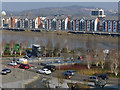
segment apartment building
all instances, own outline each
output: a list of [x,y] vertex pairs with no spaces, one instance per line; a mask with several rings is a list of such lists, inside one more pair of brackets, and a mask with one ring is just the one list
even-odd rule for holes
[[87,32],[91,31],[91,32],[95,31],[112,32],[120,32],[120,20],[118,20],[118,17],[110,16],[109,18],[109,16],[104,18],[98,17],[93,17],[87,16],[85,17],[81,16],[77,17],[73,16],[57,16],[41,17],[33,17],[19,16],[7,17],[7,16],[2,18],[2,23],[3,27],[16,28],[34,29],[45,29],[60,30],[65,31],[69,30],[74,31],[87,31]]

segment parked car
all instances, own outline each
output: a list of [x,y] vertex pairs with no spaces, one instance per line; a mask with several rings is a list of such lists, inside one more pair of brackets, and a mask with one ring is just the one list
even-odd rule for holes
[[20,64],[20,66],[19,67],[23,69],[29,69],[31,67],[27,64]]
[[46,75],[51,74],[51,70],[47,69],[48,68],[45,68],[38,70],[37,73],[48,74]]
[[84,81],[87,81],[94,82],[98,80],[98,77],[96,76],[91,76],[87,79],[84,79]]
[[17,65],[17,63],[13,61],[9,63],[8,64],[8,65],[15,66]]
[[102,80],[108,80],[108,75],[106,74],[102,74],[97,77],[104,79]]
[[46,63],[40,63],[41,66],[46,66]]
[[11,72],[11,70],[7,68],[5,70],[4,68],[1,72],[1,74],[6,75],[8,75],[6,74]]
[[43,68],[46,68],[52,71],[52,72],[56,70],[56,67],[53,65],[47,65]]
[[75,75],[75,71],[73,70],[68,70],[62,73],[64,74],[68,73],[69,74],[70,73],[73,77]]
[[72,74],[68,73],[64,74],[63,75],[65,79],[69,79],[72,78]]

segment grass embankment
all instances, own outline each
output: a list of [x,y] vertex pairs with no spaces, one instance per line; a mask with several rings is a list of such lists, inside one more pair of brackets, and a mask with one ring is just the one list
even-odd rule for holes
[[113,73],[112,74],[110,70],[103,69],[100,67],[93,66],[91,69],[87,69],[87,65],[81,64],[76,64],[72,65],[62,65],[59,67],[58,65],[56,68],[58,71],[59,69],[64,71],[69,70],[75,70],[76,72],[76,73],[84,75],[88,75],[95,76],[106,73],[106,75],[107,73],[109,77],[114,78],[120,78],[120,74],[119,72],[118,76],[114,76],[116,75]]
[[114,76],[116,75],[113,73],[112,74],[110,70],[107,70],[99,68],[93,68],[91,69],[85,69],[77,70],[77,72],[78,74],[89,75],[93,76],[91,75],[95,76],[93,75],[97,76],[96,75],[104,74],[104,73],[108,74],[109,77],[114,78],[120,78],[120,74],[119,72],[118,76]]

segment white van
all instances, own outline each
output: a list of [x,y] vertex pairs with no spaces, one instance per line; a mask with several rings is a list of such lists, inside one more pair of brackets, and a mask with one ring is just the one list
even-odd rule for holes
[[24,58],[19,58],[17,61],[18,64],[28,64],[28,60]]

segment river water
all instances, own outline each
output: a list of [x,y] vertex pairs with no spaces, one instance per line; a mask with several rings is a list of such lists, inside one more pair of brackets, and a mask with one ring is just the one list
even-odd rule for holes
[[88,37],[84,35],[82,35],[76,34],[78,35],[70,34],[64,34],[60,35],[51,33],[47,34],[49,33],[44,33],[36,32],[38,33],[33,32],[35,33],[29,32],[31,33],[27,32],[19,32],[21,33],[15,32],[11,32],[7,33],[7,31],[2,33],[2,40],[8,43],[12,41],[24,43],[27,43],[27,47],[31,47],[33,43],[34,44],[39,44],[43,46],[50,46],[52,48],[58,47],[63,48],[67,48],[71,50],[77,48],[94,48],[92,49],[96,48],[100,48],[109,49],[113,48],[113,49],[118,47],[117,37],[112,37],[112,39],[109,35],[108,37],[106,36],[90,36]]

